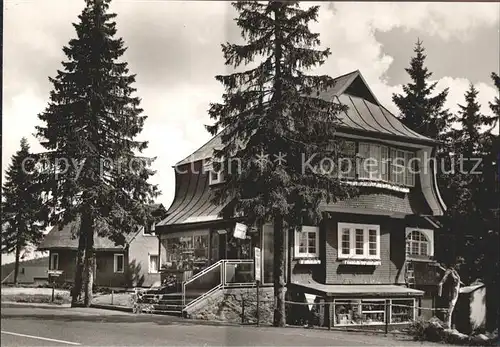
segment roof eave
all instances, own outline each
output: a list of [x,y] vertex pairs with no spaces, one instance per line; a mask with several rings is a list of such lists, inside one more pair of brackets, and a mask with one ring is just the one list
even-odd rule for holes
[[339,126],[338,129],[345,133],[360,134],[364,134],[371,137],[376,138],[385,138],[387,139],[416,144],[427,145],[427,146],[431,145],[433,147],[443,142],[441,141],[429,138],[420,139],[397,135],[392,134],[388,134],[380,132],[364,130],[349,128],[351,127]]

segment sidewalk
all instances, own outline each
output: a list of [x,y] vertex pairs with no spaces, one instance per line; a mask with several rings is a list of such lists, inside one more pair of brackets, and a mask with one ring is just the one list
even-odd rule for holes
[[29,307],[37,307],[58,308],[71,308],[71,304],[62,304],[42,303],[37,303],[21,302],[5,301],[1,301],[1,306],[7,305],[11,305]]

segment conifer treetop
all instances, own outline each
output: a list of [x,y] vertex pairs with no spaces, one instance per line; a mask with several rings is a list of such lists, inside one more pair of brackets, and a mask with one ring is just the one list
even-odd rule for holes
[[423,42],[418,39],[414,48],[415,55],[410,59],[410,67],[405,69],[412,81],[403,86],[403,94],[393,94],[392,100],[400,110],[400,120],[411,129],[423,135],[436,139],[440,139],[441,135],[445,133],[449,125],[449,111],[443,108],[448,94],[448,88],[433,96],[437,82],[429,84],[429,80],[432,74],[425,65],[426,56],[424,52]]
[[[126,49],[123,39],[115,37],[117,31],[114,19],[116,14],[108,12],[110,0],[87,0],[78,22],[73,24],[77,35],[63,49],[67,59],[62,63],[63,69],[57,71],[56,77],[49,79],[53,85],[48,106],[39,116],[44,125],[37,127],[39,139],[47,151],[43,155],[51,164],[50,169],[45,171],[45,189],[49,190],[54,211],[50,218],[53,223],[63,225],[75,220],[80,213],[91,213],[94,226],[104,234],[123,244],[122,232],[134,230],[134,226],[146,217],[145,205],[153,202],[153,198],[159,194],[156,186],[149,184],[146,180],[155,173],[149,168],[153,159],[138,156],[148,146],[147,142],[136,140],[137,135],[142,131],[146,117],[140,107],[140,99],[134,95],[136,89],[132,86],[135,81],[135,75],[130,74],[126,62],[120,61]],[[65,167],[65,160],[69,161],[71,165]]]
[[[319,97],[319,92],[332,87],[335,81],[327,75],[311,75],[311,69],[324,63],[331,53],[329,49],[316,49],[320,43],[318,34],[310,32],[308,23],[317,19],[319,6],[302,9],[297,2],[253,2],[243,1],[232,3],[240,15],[235,19],[245,40],[244,44],[224,43],[222,49],[226,64],[238,69],[236,73],[215,76],[225,87],[222,103],[212,103],[209,112],[215,124],[206,128],[214,135],[222,129],[221,137],[223,148],[214,152],[214,158],[235,158],[242,164],[241,169],[230,168],[227,164],[222,168],[226,183],[215,189],[215,202],[221,205],[233,200],[235,208],[248,218],[249,223],[266,221],[277,215],[285,216],[285,222],[291,226],[300,225],[303,220],[319,220],[318,206],[320,201],[333,200],[345,197],[345,189],[335,177],[305,169],[302,160],[314,155],[318,158],[328,157],[334,160],[339,143],[335,136],[335,130],[338,123],[337,113],[346,110],[344,106]],[[285,165],[272,161],[280,155],[286,159]],[[317,164],[317,158],[310,163]]]
[[6,172],[5,180],[2,190],[2,236],[1,249],[2,253],[9,253],[15,250],[18,245],[23,248],[29,245],[35,245],[40,241],[43,234],[43,223],[39,223],[43,218],[44,210],[41,196],[38,194],[36,185],[37,175],[34,169],[34,163],[31,159],[30,149],[27,140],[24,136],[20,142],[20,149],[11,157],[11,162]]

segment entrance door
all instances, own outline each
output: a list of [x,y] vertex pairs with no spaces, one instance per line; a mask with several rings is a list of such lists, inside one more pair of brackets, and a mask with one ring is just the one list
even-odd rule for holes
[[232,234],[227,234],[227,259],[252,259],[252,241],[249,235],[246,239],[235,238]]
[[[233,237],[232,231],[226,231],[226,233],[220,233],[220,231],[213,231],[211,239],[211,262],[214,263],[222,259],[253,259],[252,249],[253,245],[257,244],[251,237],[247,236],[247,239],[240,239]],[[258,235],[252,238],[258,239]]]

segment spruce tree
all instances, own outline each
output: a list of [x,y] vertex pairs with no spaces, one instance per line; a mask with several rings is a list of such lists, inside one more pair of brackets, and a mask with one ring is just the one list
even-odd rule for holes
[[6,180],[3,186],[2,197],[2,225],[1,250],[3,254],[15,252],[14,284],[18,284],[19,264],[22,250],[29,245],[37,245],[43,236],[43,224],[40,223],[43,218],[44,206],[42,198],[37,187],[37,172],[35,169],[35,159],[30,153],[30,149],[27,140],[23,137],[20,143],[20,149],[12,157],[11,162],[6,173]]
[[432,96],[437,83],[436,81],[430,85],[428,81],[432,74],[425,65],[426,56],[424,53],[423,41],[418,40],[414,49],[416,55],[410,59],[410,67],[405,69],[411,78],[411,82],[403,86],[404,94],[393,94],[392,99],[400,111],[399,117],[402,122],[411,129],[421,134],[432,138],[437,139],[445,132],[449,123],[448,121],[449,115],[448,110],[443,109],[448,93],[448,88],[442,91],[436,95]]
[[[60,226],[77,220],[79,243],[73,300],[75,305],[81,292],[82,280],[85,282],[85,305],[91,305],[94,261],[94,234],[107,237],[117,244],[124,244],[126,234],[149,218],[146,207],[158,193],[157,187],[148,183],[148,179],[154,172],[150,169],[151,159],[139,156],[148,144],[135,139],[142,129],[146,118],[142,113],[139,97],[133,96],[136,89],[132,87],[136,76],[129,74],[127,63],[120,60],[126,49],[122,38],[116,38],[116,24],[113,20],[117,15],[108,12],[110,0],[88,0],[77,24],[73,24],[77,37],[71,40],[63,49],[67,59],[55,78],[50,78],[53,88],[47,108],[38,116],[46,125],[38,127],[38,135],[47,152],[42,155],[48,165],[43,176],[44,188],[49,194],[53,210],[49,221]],[[82,268],[85,268],[85,275],[82,279]]]
[[222,204],[231,203],[237,213],[243,215],[249,225],[261,226],[268,222],[273,223],[274,239],[274,293],[275,299],[274,326],[285,326],[285,268],[285,233],[307,223],[318,223],[322,216],[318,206],[323,201],[333,201],[344,198],[355,191],[344,186],[334,172],[335,165],[324,166],[322,171],[317,164],[326,157],[334,163],[343,145],[335,136],[335,130],[338,124],[337,116],[345,107],[321,97],[319,93],[335,85],[333,79],[325,75],[317,76],[310,74],[310,69],[323,63],[331,53],[329,49],[321,50],[314,48],[320,44],[319,34],[310,32],[308,22],[316,20],[318,13],[318,5],[305,10],[300,8],[298,2],[281,2],[271,1],[266,3],[245,1],[232,3],[239,14],[235,21],[241,29],[245,44],[226,43],[221,46],[227,64],[241,71],[215,78],[224,85],[223,103],[213,103],[209,111],[211,118],[215,119],[215,125],[206,127],[214,136],[220,129],[223,148],[214,152],[215,161],[214,168],[221,171],[226,183],[215,187],[215,203]]

